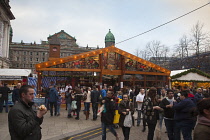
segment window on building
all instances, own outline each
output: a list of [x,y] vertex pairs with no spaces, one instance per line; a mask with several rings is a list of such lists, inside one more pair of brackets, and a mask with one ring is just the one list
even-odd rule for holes
[[18,69],[19,65],[19,64],[17,64],[16,66]]
[[37,52],[36,55],[39,55],[39,52]]
[[33,66],[31,63],[30,65],[31,69]]
[[31,61],[34,59],[30,58],[30,62]]
[[26,58],[24,56],[23,61],[26,61]]
[[23,68],[25,68],[25,66],[27,65],[23,64]]
[[19,61],[19,57],[17,57],[17,61]]
[[30,52],[30,55],[33,55],[33,52]]
[[36,58],[37,61],[40,61],[38,60],[40,59]]
[[45,58],[42,58],[43,63],[45,60]]

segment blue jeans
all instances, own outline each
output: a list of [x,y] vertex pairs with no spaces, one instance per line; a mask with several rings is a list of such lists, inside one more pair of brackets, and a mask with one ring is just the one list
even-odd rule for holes
[[160,131],[162,128],[163,118],[163,114],[161,113],[159,113],[159,125]]
[[107,128],[112,132],[110,133],[114,133],[113,134],[116,138],[117,134],[113,126],[114,125],[108,125],[102,122],[102,140],[106,140],[106,128]]
[[175,125],[174,138],[176,140],[181,140],[181,131],[184,139],[185,140],[192,140],[192,134],[193,124],[194,126],[193,121],[188,121],[184,120],[182,121],[175,121]]
[[164,119],[167,132],[169,140],[174,140],[174,133],[175,125],[175,121],[174,120]]
[[5,103],[6,111],[8,114],[8,100],[2,99],[0,99],[0,113],[2,113],[3,109],[4,101]]
[[50,109],[49,100],[48,98],[45,98],[45,105],[48,111]]
[[93,115],[93,119],[97,119],[98,107],[98,103],[92,103],[92,107]]
[[89,111],[90,109],[90,102],[85,102],[85,111]]
[[72,114],[71,113],[71,103],[67,103],[68,115]]
[[138,111],[137,124],[138,126],[141,122],[141,113],[143,116],[143,111],[140,110],[136,110]]
[[57,114],[60,114],[60,105],[57,105]]

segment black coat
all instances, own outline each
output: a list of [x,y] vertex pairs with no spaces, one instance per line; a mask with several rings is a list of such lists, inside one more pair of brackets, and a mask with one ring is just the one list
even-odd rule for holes
[[15,88],[13,91],[12,96],[12,101],[15,102],[15,101],[19,101],[19,91],[20,89],[19,88]]
[[100,94],[99,91],[95,90],[94,89],[91,93],[91,102],[94,103],[98,103],[99,101]]
[[71,103],[72,101],[72,93],[71,92],[67,92],[65,93],[66,103]]
[[13,107],[9,112],[8,117],[9,131],[11,136],[11,140],[40,140],[41,138],[41,129],[40,125],[42,124],[43,118],[41,118],[41,119],[36,116],[36,112],[33,110],[31,104],[30,106],[21,100],[19,102],[13,106]]
[[106,97],[102,100],[105,100],[104,107],[105,105],[105,109],[101,114],[101,122],[106,124],[109,125],[113,124],[115,112],[115,102],[113,98],[110,98]]
[[[132,116],[134,113],[134,108],[133,103],[129,102],[130,101],[126,102],[126,105],[123,100],[122,100],[119,105],[119,106],[118,110],[120,115],[119,126],[122,127],[124,126],[124,121],[127,114],[128,116],[129,112],[127,111],[126,110],[126,109],[130,109],[131,113]],[[122,112],[126,112],[126,114],[125,116]],[[133,120],[133,117],[132,118]]]
[[170,102],[165,98],[161,101],[160,106],[160,107],[164,109],[164,117],[173,119],[174,117],[174,109],[172,108],[166,108],[166,105],[170,105]]
[[6,86],[2,87],[0,89],[0,94],[2,94],[2,95],[1,99],[8,100],[8,93],[11,93],[11,90]]

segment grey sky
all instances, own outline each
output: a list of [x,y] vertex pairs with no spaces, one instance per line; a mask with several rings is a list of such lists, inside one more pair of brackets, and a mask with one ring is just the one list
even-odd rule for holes
[[[35,41],[40,44],[40,40],[47,40],[48,36],[63,30],[72,36],[76,36],[77,42],[80,46],[86,46],[87,44],[91,47],[95,47],[99,44],[99,47],[104,47],[104,37],[110,28],[115,37],[116,43],[141,33],[146,31],[197,8],[209,2],[209,0],[130,0],[59,0],[61,1],[53,0],[10,0],[11,9],[16,18],[15,20],[11,22],[13,29],[13,42],[19,42],[22,40],[29,43]],[[178,43],[183,34],[189,35],[191,29],[196,23],[198,21],[204,24],[204,30],[210,32],[210,20],[209,16],[210,10],[210,5],[205,7],[174,22],[143,35],[117,45],[115,46],[133,54],[136,48],[144,49],[147,42],[154,40],[162,41],[161,43],[172,48]]]

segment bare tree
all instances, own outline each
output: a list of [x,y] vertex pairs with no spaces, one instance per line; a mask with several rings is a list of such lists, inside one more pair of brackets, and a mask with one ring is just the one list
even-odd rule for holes
[[148,42],[146,46],[146,48],[149,52],[151,58],[152,56],[154,59],[154,63],[157,63],[159,61],[160,57],[164,56],[162,54],[162,52],[164,48],[163,44],[162,46],[160,41],[150,41],[152,42]]
[[141,51],[138,47],[137,49],[135,49],[134,55],[136,55],[136,56],[146,60],[149,60],[149,53],[146,49],[142,50]]
[[193,27],[191,30],[191,38],[192,36],[191,42],[191,46],[192,48],[195,52],[196,57],[197,61],[196,67],[199,69],[200,69],[200,61],[201,63],[200,57],[200,53],[204,52],[205,51],[205,47],[207,39],[207,32],[206,34],[203,30],[204,25],[202,24],[198,21]]
[[138,57],[140,57],[141,52],[140,48],[136,48],[134,52],[134,55]]

